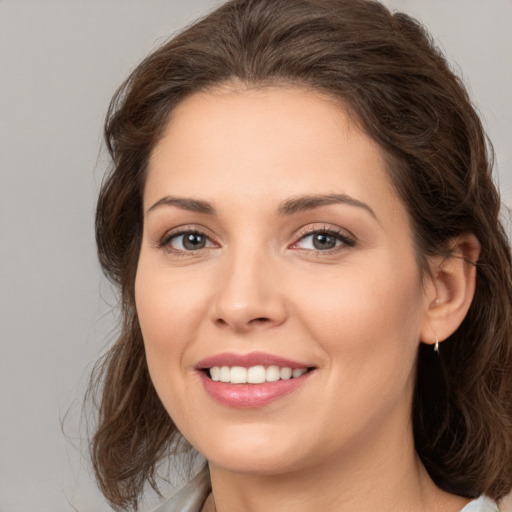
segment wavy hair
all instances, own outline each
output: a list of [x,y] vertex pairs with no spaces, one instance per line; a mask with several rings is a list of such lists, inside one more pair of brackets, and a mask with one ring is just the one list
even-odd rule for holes
[[253,86],[292,84],[318,90],[342,101],[369,136],[379,144],[386,155],[390,178],[410,215],[420,270],[427,271],[427,256],[445,253],[449,239],[465,233],[474,233],[483,246],[477,268],[476,292],[471,308],[459,329],[443,345],[439,358],[428,346],[420,346],[413,409],[413,427],[417,452],[434,481],[443,489],[471,498],[483,493],[497,499],[512,489],[512,289],[510,248],[499,218],[500,200],[492,179],[492,160],[484,130],[464,87],[433,42],[425,28],[404,13],[392,13],[378,2],[362,0],[230,0],[149,55],[119,88],[111,102],[105,122],[105,140],[113,162],[103,182],[96,211],[96,235],[99,258],[104,273],[118,288],[121,307],[121,329],[117,341],[97,366],[91,381],[91,390],[99,392],[97,429],[91,443],[91,457],[101,490],[115,509],[136,509],[146,481],[156,488],[156,466],[163,458],[176,451],[181,436],[157,396],[149,376],[134,300],[134,283],[142,232],[142,196],[148,159],[174,107],[187,95],[235,80]]

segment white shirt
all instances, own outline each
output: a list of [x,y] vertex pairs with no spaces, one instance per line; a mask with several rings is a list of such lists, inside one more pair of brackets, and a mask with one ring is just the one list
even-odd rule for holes
[[[203,505],[211,490],[209,476],[207,471],[203,470],[192,480],[176,494],[152,512],[200,512]],[[500,512],[496,503],[492,500],[485,496],[481,497],[472,501],[465,506],[460,512]]]

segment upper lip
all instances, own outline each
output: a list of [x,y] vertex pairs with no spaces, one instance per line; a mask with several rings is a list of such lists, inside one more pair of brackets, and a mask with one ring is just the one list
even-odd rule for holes
[[305,368],[310,368],[312,365],[288,359],[277,355],[260,352],[253,352],[245,354],[241,354],[228,352],[214,355],[201,360],[195,366],[197,370],[208,369],[217,366],[239,366],[248,368],[254,366],[268,366],[275,365],[281,367],[287,367],[292,369]]

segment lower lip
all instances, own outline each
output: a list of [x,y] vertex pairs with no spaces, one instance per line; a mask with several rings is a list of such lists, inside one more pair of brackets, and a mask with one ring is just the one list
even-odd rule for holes
[[273,382],[267,382],[259,384],[231,384],[212,380],[201,370],[199,374],[201,381],[207,393],[215,400],[220,403],[231,407],[246,408],[255,408],[264,406],[292,393],[297,390],[307,382],[313,371],[308,372],[299,377],[286,380],[280,380]]

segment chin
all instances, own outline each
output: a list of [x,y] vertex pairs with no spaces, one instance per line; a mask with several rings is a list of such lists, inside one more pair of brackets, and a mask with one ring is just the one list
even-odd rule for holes
[[216,467],[232,473],[257,476],[272,476],[289,473],[300,468],[300,464],[283,461],[272,455],[255,457],[249,459],[243,455],[236,455],[232,454],[218,455],[212,459],[207,458],[209,464]]
[[272,475],[284,473],[297,469],[300,465],[300,449],[301,443],[293,443],[290,438],[286,439],[268,434],[249,432],[247,431],[236,437],[232,432],[227,435],[215,437],[197,447],[210,464],[234,473],[260,475]]

